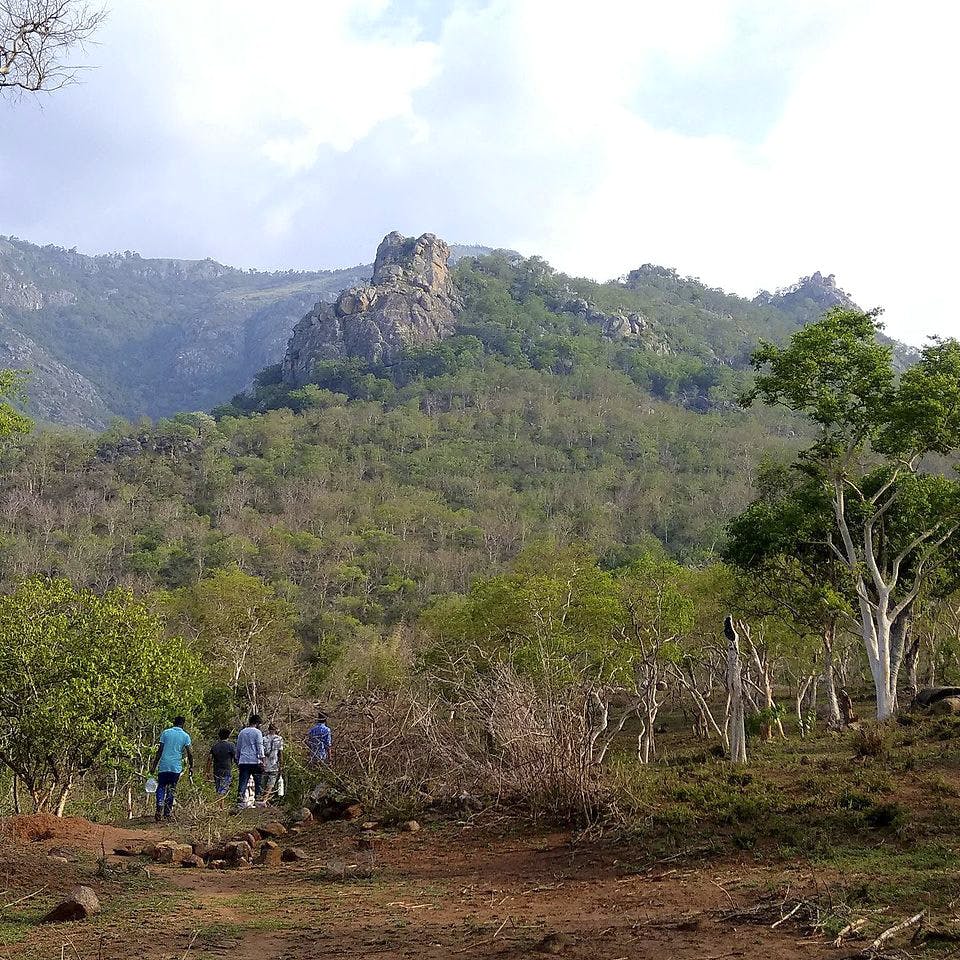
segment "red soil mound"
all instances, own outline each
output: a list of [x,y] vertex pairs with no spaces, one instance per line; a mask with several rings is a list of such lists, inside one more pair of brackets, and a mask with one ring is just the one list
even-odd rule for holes
[[14,840],[34,842],[55,839],[69,840],[86,838],[96,827],[90,822],[80,818],[59,818],[51,814],[40,813],[35,814],[12,816],[4,819],[0,825],[0,833]]

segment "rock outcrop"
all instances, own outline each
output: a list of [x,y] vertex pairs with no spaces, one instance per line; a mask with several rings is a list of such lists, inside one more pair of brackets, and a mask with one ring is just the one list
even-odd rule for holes
[[587,322],[600,328],[604,336],[612,339],[633,338],[640,338],[648,328],[648,323],[641,314],[634,312],[629,313],[619,312],[608,314],[598,309],[583,298],[575,297],[561,304],[560,311],[578,316]]
[[385,237],[378,248],[371,282],[344,290],[332,304],[322,301],[295,326],[283,363],[283,379],[289,385],[301,385],[310,381],[316,362],[357,358],[373,364],[395,362],[404,347],[432,343],[452,333],[463,304],[450,275],[448,264],[450,250],[447,244],[431,233],[412,239],[393,231]]

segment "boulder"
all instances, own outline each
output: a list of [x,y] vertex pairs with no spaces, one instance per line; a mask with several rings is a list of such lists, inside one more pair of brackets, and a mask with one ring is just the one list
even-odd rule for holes
[[960,687],[931,687],[920,690],[911,703],[911,708],[916,709],[929,709],[937,702],[945,699],[960,698]]
[[182,866],[186,868],[204,868],[206,864],[203,858],[196,854],[191,854],[190,856],[185,858],[182,862]]
[[151,859],[156,859],[157,842],[150,841],[142,845],[140,851],[140,855]]
[[277,838],[285,836],[288,832],[287,828],[282,824],[278,822],[272,822],[261,825],[258,829],[261,836],[268,838]]
[[417,832],[421,829],[421,825],[415,820],[410,820],[403,823],[401,826],[401,831],[412,833]]
[[948,697],[942,698],[936,701],[928,708],[928,712],[933,715],[939,716],[952,715],[960,715],[960,696],[956,697]]
[[44,922],[62,922],[86,919],[100,912],[101,908],[97,897],[93,889],[88,886],[78,886],[71,890],[67,896],[44,917]]
[[281,858],[283,862],[292,862],[305,861],[309,859],[308,854],[302,848],[296,847],[291,847],[284,849]]

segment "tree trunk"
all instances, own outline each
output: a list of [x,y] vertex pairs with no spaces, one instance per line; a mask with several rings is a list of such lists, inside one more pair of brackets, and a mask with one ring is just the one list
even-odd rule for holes
[[62,787],[56,800],[55,813],[56,817],[62,817],[64,813],[65,808],[72,784],[69,782]]
[[824,662],[823,676],[827,689],[827,699],[828,721],[832,727],[839,727],[841,723],[841,714],[837,690],[834,650],[835,624],[824,625],[823,636]]
[[728,641],[726,678],[730,705],[729,718],[729,755],[732,763],[745,763],[747,759],[742,671],[742,667],[738,635],[733,623],[732,617],[728,615],[725,620],[724,629]]

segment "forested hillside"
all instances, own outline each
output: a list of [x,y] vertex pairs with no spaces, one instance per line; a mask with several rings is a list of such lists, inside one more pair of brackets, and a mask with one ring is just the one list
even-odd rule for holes
[[41,247],[13,238],[0,238],[0,365],[30,370],[30,413],[44,420],[101,428],[116,416],[163,416],[182,410],[206,409],[247,384],[261,367],[281,357],[293,325],[315,301],[369,275],[369,266],[314,272],[283,271],[274,273],[238,270],[211,261],[145,259],[134,253],[89,256],[54,246]]
[[[325,662],[345,638],[380,633],[413,616],[434,596],[467,589],[476,576],[496,571],[536,540],[583,544],[612,568],[657,542],[679,558],[712,557],[726,521],[749,503],[753,475],[766,451],[795,445],[799,423],[768,411],[742,411],[733,400],[746,381],[747,357],[763,330],[778,339],[821,307],[808,296],[790,313],[770,303],[747,304],[660,268],[643,268],[622,282],[599,286],[558,275],[541,261],[500,254],[461,262],[455,276],[466,303],[456,334],[434,346],[408,350],[397,364],[376,369],[353,361],[320,365],[315,383],[293,391],[276,382],[276,369],[266,371],[255,396],[242,395],[212,416],[187,413],[155,424],[117,425],[99,437],[63,432],[38,433],[7,450],[2,477],[3,581],[51,572],[100,589],[119,583],[141,590],[186,587],[219,568],[238,567],[267,581],[294,604],[303,640]],[[641,314],[642,330],[635,336],[611,336],[596,315]]]
[[[89,256],[54,246],[40,247],[15,238],[0,238],[0,366],[30,371],[28,411],[39,420],[103,429],[115,416],[133,418],[209,409],[249,385],[262,368],[280,360],[294,325],[320,298],[333,298],[340,290],[370,278],[371,265],[331,271],[270,273],[239,270],[209,261],[145,259],[134,253]],[[638,309],[666,335],[653,348],[671,359],[657,361],[654,384],[662,395],[681,394],[689,398],[710,389],[706,381],[723,379],[722,366],[742,364],[759,335],[777,338],[845,297],[818,274],[797,285],[785,296],[762,295],[753,302],[730,296],[660,267],[641,267],[619,283],[600,284],[558,276],[541,260],[520,261],[512,254],[501,258],[501,268],[524,274],[513,278],[512,292],[522,299],[538,292],[548,308],[577,310],[584,297],[594,310]],[[468,319],[472,328],[497,318],[475,297]],[[481,247],[454,247],[451,261],[488,252]],[[650,365],[650,356],[637,356],[633,362]]]

